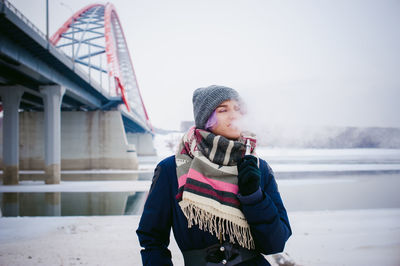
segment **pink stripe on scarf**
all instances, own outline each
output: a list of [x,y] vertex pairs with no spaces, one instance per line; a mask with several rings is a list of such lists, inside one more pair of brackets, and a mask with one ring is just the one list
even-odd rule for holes
[[216,197],[220,203],[229,203],[238,206],[240,206],[238,199],[233,198],[225,197],[218,195],[216,191],[205,188],[199,187],[195,185],[191,184],[188,184],[184,187],[190,189],[191,189],[210,196],[206,198],[209,198],[213,200],[215,200],[215,199],[211,197]]
[[224,182],[208,178],[204,176],[199,172],[193,169],[190,169],[188,173],[181,176],[178,180],[179,187],[183,186],[186,182],[188,176],[193,179],[203,183],[208,184],[217,190],[229,192],[236,194],[238,193],[238,186],[234,184]]

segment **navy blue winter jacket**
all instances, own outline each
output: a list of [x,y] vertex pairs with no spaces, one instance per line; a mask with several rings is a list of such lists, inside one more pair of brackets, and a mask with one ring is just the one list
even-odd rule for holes
[[[178,188],[178,181],[176,173],[175,155],[165,159],[158,164],[155,170],[152,184],[146,201],[137,232],[140,244],[144,248],[141,252],[143,265],[172,265],[171,258],[171,254],[168,249],[171,227],[172,227],[175,239],[181,251],[185,251],[195,249],[203,249],[211,245],[219,243],[218,239],[209,233],[201,230],[196,226],[188,228],[186,219],[175,198]],[[272,170],[264,160],[260,159],[260,167],[261,175],[260,186],[263,193],[259,200],[250,204],[245,203],[240,197],[242,210],[249,224],[255,242],[256,248],[260,255],[250,261],[243,262],[239,265],[270,265],[261,254],[271,254],[282,252],[286,242],[291,234],[291,230],[287,214],[279,193]]]

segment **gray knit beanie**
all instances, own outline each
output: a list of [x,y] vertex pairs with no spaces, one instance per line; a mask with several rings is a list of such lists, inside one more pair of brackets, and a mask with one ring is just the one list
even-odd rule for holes
[[205,125],[210,116],[215,109],[224,101],[233,99],[239,101],[240,99],[238,92],[231,88],[222,86],[214,85],[210,86],[196,89],[193,94],[193,109],[196,127],[201,129],[205,129]]

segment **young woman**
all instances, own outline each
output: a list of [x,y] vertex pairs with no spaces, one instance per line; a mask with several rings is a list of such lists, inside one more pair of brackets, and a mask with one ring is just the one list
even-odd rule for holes
[[265,161],[255,155],[256,139],[251,134],[242,132],[236,124],[242,116],[240,98],[237,92],[231,88],[213,85],[195,90],[193,96],[193,105],[195,124],[183,137],[176,154],[161,161],[155,169],[153,180],[137,231],[140,244],[144,248],[141,252],[143,265],[172,265],[171,254],[168,249],[171,226],[178,245],[183,254],[186,265],[270,265],[262,255],[282,252],[285,244],[291,233],[289,221],[275,181],[273,171]]

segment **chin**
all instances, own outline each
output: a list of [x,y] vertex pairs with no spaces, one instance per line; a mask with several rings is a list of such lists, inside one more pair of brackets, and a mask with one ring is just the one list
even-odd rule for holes
[[226,134],[225,137],[232,140],[236,140],[239,139],[240,135],[240,133],[234,134],[236,133],[232,133],[230,134]]

